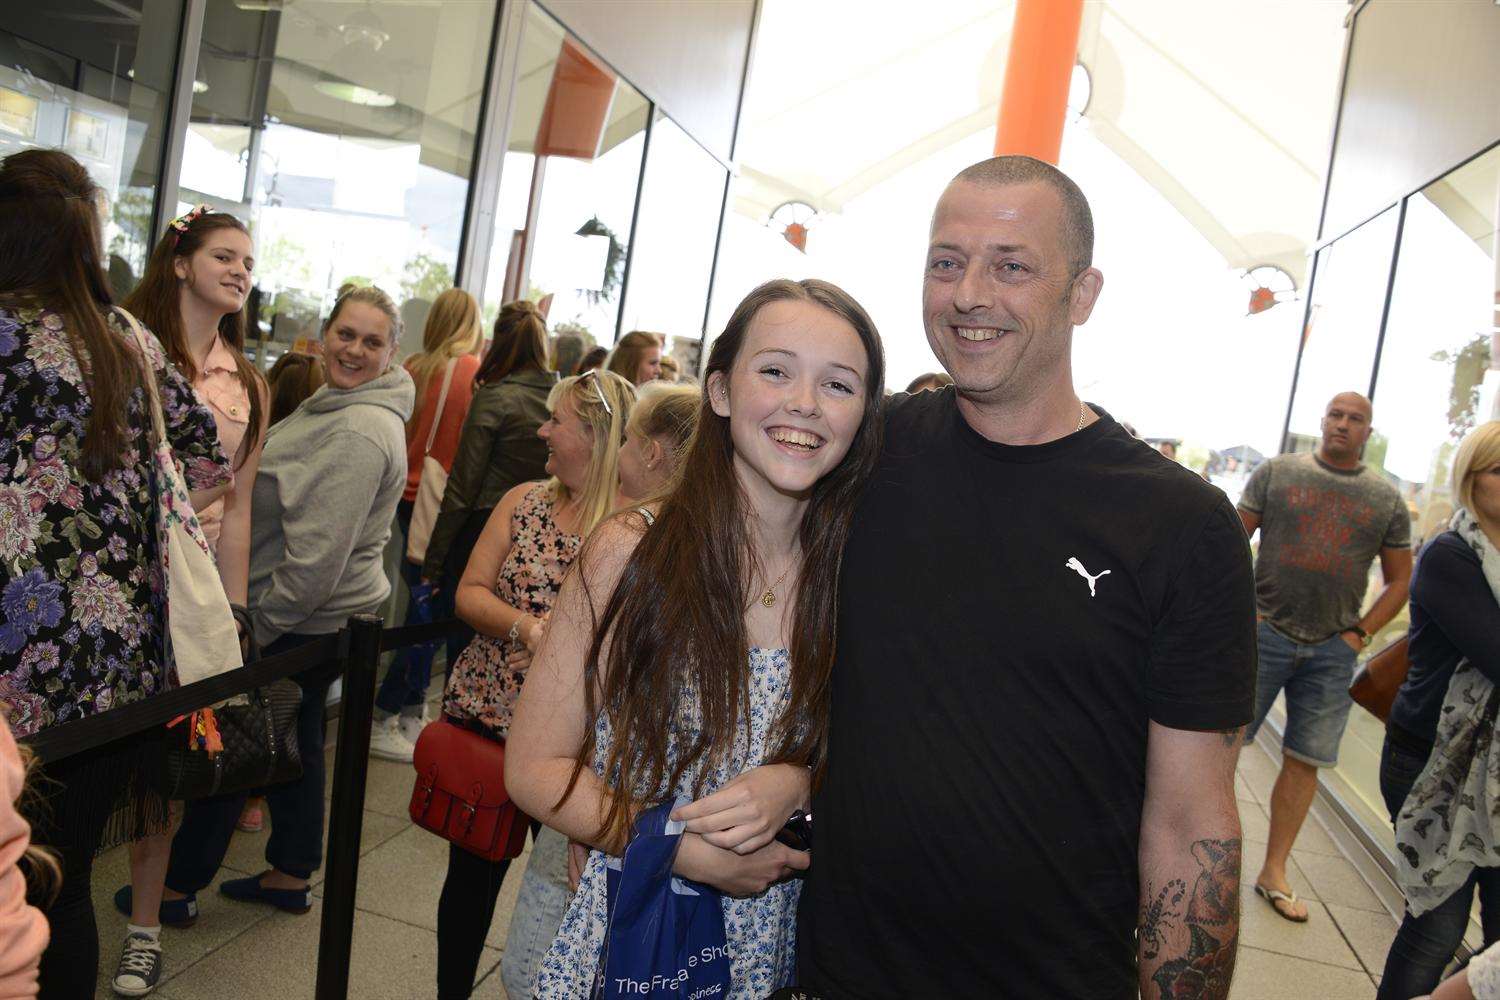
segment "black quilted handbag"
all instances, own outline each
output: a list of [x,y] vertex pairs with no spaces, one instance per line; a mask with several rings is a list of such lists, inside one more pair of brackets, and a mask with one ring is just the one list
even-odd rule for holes
[[[166,753],[164,794],[170,799],[190,800],[245,791],[295,780],[303,772],[297,737],[297,719],[303,691],[293,680],[284,678],[251,691],[246,702],[213,710],[223,749],[214,755],[178,740]],[[258,649],[252,648],[246,662],[259,659]]]

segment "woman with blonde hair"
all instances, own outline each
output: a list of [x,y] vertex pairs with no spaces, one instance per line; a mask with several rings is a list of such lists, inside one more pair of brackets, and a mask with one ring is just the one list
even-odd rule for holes
[[1447,529],[1423,548],[1412,574],[1410,592],[1409,671],[1392,704],[1381,758],[1380,785],[1407,865],[1401,866],[1408,907],[1386,960],[1378,996],[1390,1000],[1426,994],[1434,988],[1466,931],[1477,887],[1486,946],[1500,939],[1500,868],[1486,864],[1499,846],[1471,830],[1489,831],[1488,807],[1500,801],[1500,780],[1488,778],[1500,757],[1500,744],[1494,743],[1492,694],[1500,681],[1500,421],[1490,421],[1467,434],[1457,450],[1452,469],[1453,516]]
[[626,428],[626,440],[621,449],[620,462],[621,492],[635,500],[655,499],[668,490],[675,474],[687,452],[697,426],[702,395],[697,386],[652,383],[643,388]]
[[638,387],[661,377],[661,362],[664,338],[661,334],[642,331],[633,331],[622,336],[608,357],[604,368],[619,375]]
[[[473,296],[462,289],[452,287],[439,295],[428,313],[423,335],[423,350],[404,363],[414,382],[418,406],[406,426],[408,472],[405,490],[396,510],[403,537],[408,539],[425,460],[431,457],[449,474],[457,453],[461,431],[470,407],[480,360],[476,352],[484,339],[480,306]],[[436,642],[401,650],[388,669],[376,696],[370,753],[376,757],[403,762],[412,761],[413,746],[426,720],[424,710]],[[421,577],[420,561],[401,560],[401,576],[410,592],[404,624],[420,624],[452,616],[451,593],[436,593]]]
[[[536,433],[547,449],[546,480],[521,484],[509,490],[495,509],[476,544],[455,596],[458,614],[479,633],[452,665],[443,699],[444,720],[503,743],[508,735],[512,712],[560,586],[583,541],[610,513],[627,501],[619,492],[619,456],[636,391],[627,381],[606,371],[562,380],[548,395],[549,418]],[[441,999],[468,997],[509,860],[491,862],[450,843],[448,869],[438,908],[438,994]]]

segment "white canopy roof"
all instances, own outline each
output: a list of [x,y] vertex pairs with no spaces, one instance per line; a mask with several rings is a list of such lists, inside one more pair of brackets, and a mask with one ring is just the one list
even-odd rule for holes
[[[1096,137],[1160,191],[1236,269],[1275,264],[1303,284],[1307,249],[1315,234],[1334,113],[1347,5],[1339,0],[1088,0],[1080,33],[1079,56],[1093,83],[1082,121]],[[915,162],[996,123],[1015,0],[966,0],[944,4],[871,3],[867,0],[765,0],[743,123],[735,208],[760,221],[784,201],[804,201],[822,212],[837,212],[851,199]]]

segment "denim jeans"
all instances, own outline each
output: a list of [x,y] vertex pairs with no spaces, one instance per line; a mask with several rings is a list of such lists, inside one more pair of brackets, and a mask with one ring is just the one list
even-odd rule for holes
[[[440,642],[436,640],[425,644],[408,647],[398,652],[389,666],[376,694],[375,704],[378,709],[391,714],[414,708],[419,709],[425,702],[431,678],[432,664]],[[453,616],[455,586],[440,586],[435,596],[433,586],[421,580],[421,567],[406,559],[403,552],[400,562],[400,574],[407,587],[409,596],[403,625],[424,624]],[[409,536],[414,503],[402,500],[397,506],[397,517],[404,539]]]
[[[1500,868],[1478,868],[1466,884],[1448,900],[1419,917],[1406,913],[1388,954],[1376,1000],[1406,1000],[1431,993],[1462,940],[1468,924],[1475,888],[1479,894],[1485,945],[1500,939]],[[1383,746],[1380,770],[1381,792],[1393,821],[1426,763],[1427,757],[1388,734]]]
[[1252,740],[1279,692],[1285,691],[1287,716],[1282,749],[1286,755],[1318,767],[1333,767],[1337,764],[1338,750],[1352,703],[1348,689],[1355,668],[1356,652],[1338,635],[1319,643],[1304,643],[1291,639],[1263,621],[1258,626],[1258,662],[1255,716],[1246,733],[1246,742]]
[[[272,867],[293,877],[308,879],[321,866],[323,849],[325,702],[330,680],[325,669],[317,668],[293,677],[303,689],[297,720],[297,734],[303,771],[299,779],[263,790],[271,817],[271,832],[264,855]],[[186,805],[182,824],[174,838],[165,884],[175,892],[194,893],[208,886],[221,865],[249,791],[196,800]],[[284,652],[323,636],[286,634],[265,648],[266,656]]]

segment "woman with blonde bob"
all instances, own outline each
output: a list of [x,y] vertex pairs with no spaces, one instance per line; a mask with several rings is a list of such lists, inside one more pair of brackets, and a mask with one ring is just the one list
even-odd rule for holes
[[[585,539],[609,514],[627,501],[619,492],[619,455],[636,393],[630,383],[610,372],[596,372],[563,380],[552,389],[547,401],[550,416],[536,433],[547,447],[546,480],[516,485],[501,498],[478,540],[456,592],[457,612],[478,634],[451,666],[442,708],[446,720],[503,743],[508,736],[512,713],[562,581]],[[441,1000],[469,995],[509,860],[491,862],[450,844],[448,869],[438,907],[438,995]]]
[[664,337],[660,334],[642,331],[632,331],[621,337],[606,360],[605,367],[638,387],[661,377],[661,363]]
[[652,383],[643,388],[626,429],[626,440],[620,455],[621,492],[637,501],[657,497],[669,490],[675,474],[687,453],[693,434],[697,427],[702,395],[697,386]]
[[[417,408],[406,425],[407,483],[396,513],[403,537],[408,539],[424,466],[429,456],[449,474],[456,458],[461,431],[471,405],[483,334],[480,305],[468,291],[452,287],[439,295],[428,314],[423,335],[423,350],[404,363],[415,384]],[[407,648],[394,659],[377,692],[371,742],[371,755],[401,762],[411,762],[416,739],[426,721],[424,711],[436,642]],[[437,592],[421,578],[420,561],[401,560],[401,575],[410,595],[404,624],[420,624],[452,616],[451,593]]]
[[[1381,791],[1415,880],[1443,874],[1470,845],[1449,844],[1437,831],[1468,829],[1476,804],[1500,801],[1500,783],[1493,779],[1469,786],[1464,780],[1471,770],[1497,758],[1482,737],[1463,744],[1466,730],[1460,721],[1470,697],[1483,704],[1500,680],[1500,421],[1489,421],[1468,434],[1457,449],[1452,472],[1453,515],[1448,528],[1424,547],[1413,571],[1410,594],[1409,670],[1391,708],[1380,768]],[[1500,939],[1500,867],[1474,866],[1462,885],[1441,901],[1412,889],[1407,911],[1388,954],[1378,995],[1388,1000],[1432,992],[1466,930],[1476,887],[1479,894],[1485,945]],[[1438,772],[1427,771],[1430,758],[1446,763]],[[1442,822],[1424,825],[1424,817],[1440,817]],[[1487,858],[1497,844],[1482,844]]]

